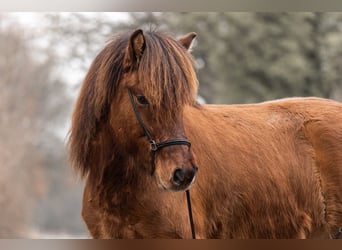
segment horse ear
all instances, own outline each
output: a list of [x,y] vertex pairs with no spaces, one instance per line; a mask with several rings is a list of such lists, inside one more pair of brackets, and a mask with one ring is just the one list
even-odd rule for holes
[[188,34],[179,39],[178,42],[179,42],[188,50],[189,50],[191,46],[194,39],[197,35],[195,32],[192,32]]
[[146,45],[145,44],[145,39],[143,33],[144,32],[140,29],[134,31],[131,36],[129,40],[127,59],[128,59],[127,63],[133,64],[139,62],[142,56]]

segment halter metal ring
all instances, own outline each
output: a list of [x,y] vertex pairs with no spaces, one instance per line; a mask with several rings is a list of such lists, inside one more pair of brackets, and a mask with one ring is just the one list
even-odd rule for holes
[[157,151],[158,149],[157,143],[153,140],[148,141],[150,142],[150,150],[153,151]]

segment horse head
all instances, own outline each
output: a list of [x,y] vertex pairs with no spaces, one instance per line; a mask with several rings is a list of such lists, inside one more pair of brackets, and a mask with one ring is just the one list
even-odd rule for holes
[[[183,123],[183,110],[185,105],[195,105],[195,99],[197,91],[197,80],[193,68],[191,57],[187,51],[196,35],[191,33],[177,41],[157,33],[147,33],[145,36],[141,30],[137,30],[130,37],[125,51],[124,62],[124,71],[122,89],[122,96],[120,101],[125,108],[121,110],[125,114],[118,114],[119,103],[112,102],[111,124],[114,129],[120,127],[121,137],[125,138],[125,144],[129,152],[135,152],[140,162],[145,163],[155,177],[159,186],[164,189],[171,191],[184,190],[194,181],[197,170],[191,150],[190,143],[186,138]],[[125,117],[124,120],[117,120],[118,117]],[[124,121],[125,127],[118,125]]]
[[174,40],[168,36],[154,32],[143,33],[140,29],[130,34],[126,33],[118,35],[111,40],[95,59],[88,72],[75,107],[69,143],[71,160],[74,166],[80,169],[83,175],[87,174],[101,180],[105,169],[109,167],[122,168],[117,175],[127,180],[133,176],[152,175],[160,188],[170,191],[186,190],[193,183],[197,169],[188,139],[187,140],[183,124],[183,109],[189,105],[196,106],[196,101],[198,81],[193,66],[193,60],[188,50],[196,34],[192,32],[178,40]]

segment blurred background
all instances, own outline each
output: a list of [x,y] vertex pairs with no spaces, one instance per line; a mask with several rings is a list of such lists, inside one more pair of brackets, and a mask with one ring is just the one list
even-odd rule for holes
[[112,34],[125,30],[139,29],[164,31],[175,37],[194,31],[198,36],[193,48],[200,83],[199,94],[208,103],[249,103],[296,96],[319,96],[342,101],[342,13],[214,13],[173,13],[26,13],[0,13],[0,238],[87,238],[87,232],[80,215],[83,184],[68,165],[65,147],[72,109],[84,76],[92,60]]

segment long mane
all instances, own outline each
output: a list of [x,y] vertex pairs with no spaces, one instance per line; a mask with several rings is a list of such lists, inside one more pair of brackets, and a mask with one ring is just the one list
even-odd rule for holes
[[92,166],[91,160],[98,151],[93,145],[93,141],[98,137],[99,132],[108,119],[110,105],[117,92],[118,92],[125,73],[129,73],[130,70],[138,70],[139,84],[144,93],[151,103],[156,115],[156,119],[163,120],[171,119],[181,108],[184,104],[194,105],[197,93],[198,83],[193,65],[194,61],[185,48],[170,37],[154,32],[145,32],[146,48],[137,69],[129,68],[125,64],[125,57],[130,36],[130,33],[122,33],[115,36],[108,42],[102,51],[97,55],[90,68],[83,82],[79,96],[76,102],[72,118],[72,123],[68,142],[69,154],[69,159],[74,168],[79,171],[82,177],[86,176],[90,170],[99,171],[101,170],[96,170],[97,166]]

